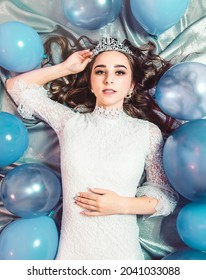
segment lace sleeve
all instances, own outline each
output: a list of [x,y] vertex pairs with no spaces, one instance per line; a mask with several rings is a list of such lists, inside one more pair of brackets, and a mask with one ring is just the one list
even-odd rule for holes
[[56,132],[58,135],[63,130],[64,126],[68,119],[76,113],[69,108],[59,103],[54,101],[49,98],[47,90],[40,86],[36,84],[31,84],[27,85],[23,80],[19,80],[14,84],[13,88],[8,90],[9,94],[14,101],[18,107],[18,111],[23,118],[31,119],[35,116],[43,120],[49,124]]
[[171,188],[169,184],[166,176],[163,169],[162,162],[162,156],[163,140],[161,132],[158,127],[151,123],[149,125],[149,146],[148,155],[147,155],[145,168],[146,172],[146,182],[142,186],[138,188],[137,196],[144,196],[144,195],[158,199],[159,201],[156,207],[156,212],[151,216],[157,216],[162,215],[166,216],[170,214],[174,209],[177,203],[178,197],[177,193]]

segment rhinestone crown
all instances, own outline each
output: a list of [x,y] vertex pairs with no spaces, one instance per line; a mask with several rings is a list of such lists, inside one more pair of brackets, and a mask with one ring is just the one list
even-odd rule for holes
[[131,50],[128,47],[121,43],[115,38],[107,36],[108,37],[104,38],[100,41],[99,42],[93,50],[93,55],[96,55],[102,52],[107,51],[118,51],[129,54],[133,54]]

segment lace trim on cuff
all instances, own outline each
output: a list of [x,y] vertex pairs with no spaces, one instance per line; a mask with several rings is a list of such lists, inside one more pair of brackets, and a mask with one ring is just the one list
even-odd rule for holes
[[[23,81],[21,80],[17,80],[19,81],[15,82],[12,92],[17,95],[20,95],[16,98],[18,98],[18,104],[19,104],[17,108],[18,111],[21,116],[26,119],[32,119],[32,120],[36,119],[34,115],[35,113],[34,109],[29,106],[31,98],[33,100],[39,98],[39,94],[41,94],[43,96],[48,97],[48,93],[46,89],[42,88],[44,87],[36,84],[27,84]],[[37,93],[38,91],[38,95]]]
[[159,201],[155,208],[156,212],[153,214],[148,217],[161,216],[166,216],[173,212],[177,204],[178,198],[178,196],[175,191],[173,191],[170,187],[166,186],[163,186],[149,182],[148,182],[139,187],[137,191],[137,196],[145,196],[154,198],[159,200]]
[[34,115],[34,111],[22,104],[20,104],[17,108],[18,113],[25,119],[35,120],[36,118]]

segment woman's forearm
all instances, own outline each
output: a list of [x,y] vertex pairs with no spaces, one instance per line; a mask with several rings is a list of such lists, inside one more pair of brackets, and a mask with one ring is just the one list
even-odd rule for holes
[[123,197],[124,202],[122,205],[121,214],[127,214],[146,215],[150,215],[155,213],[157,211],[155,210],[157,203],[158,205],[158,200],[154,198],[151,198],[146,196],[142,196],[140,197]]
[[14,83],[18,80],[22,80],[27,84],[32,84],[43,85],[49,82],[68,75],[78,73],[84,70],[85,68],[91,60],[91,58],[92,52],[88,49],[86,50],[78,51],[69,56],[66,60],[61,63],[57,64],[57,65],[41,68],[24,73],[14,77],[7,80],[6,86],[8,90],[13,88]]
[[90,216],[108,215],[119,214],[124,214],[131,215],[129,214],[142,215],[150,215],[156,213],[156,206],[159,202],[158,199],[153,198],[145,196],[137,197],[129,197],[121,196],[116,193],[106,189],[94,188],[90,188],[88,192],[79,192],[75,197],[75,203],[79,206],[85,210],[80,213]]
[[7,89],[9,89],[13,88],[14,83],[18,80],[22,80],[27,84],[34,84],[43,85],[53,80],[69,75],[68,70],[64,67],[64,63],[61,63],[56,65],[42,68],[33,70],[25,73],[20,74],[14,77],[8,79],[6,83]]

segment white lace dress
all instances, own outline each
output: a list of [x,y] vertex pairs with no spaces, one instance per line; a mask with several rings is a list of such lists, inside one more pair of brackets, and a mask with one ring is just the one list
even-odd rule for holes
[[[173,190],[169,187],[161,165],[162,137],[158,128],[150,122],[130,117],[120,110],[115,111],[102,109],[97,107],[93,112],[84,114],[73,111],[67,107],[49,99],[46,90],[36,85],[27,86],[20,80],[10,92],[18,107],[19,112],[25,117],[30,118],[32,114],[39,117],[48,123],[57,133],[59,140],[61,152],[61,170],[63,190],[63,213],[59,247],[56,259],[60,260],[95,259],[115,259],[144,259],[138,238],[139,231],[135,215],[116,215],[93,217],[84,216],[80,214],[81,209],[74,202],[75,195],[80,191],[87,191],[89,187],[103,188],[112,190],[122,196],[132,197],[145,195],[159,199],[155,215],[167,215],[172,212],[176,204],[176,196]],[[146,184],[138,186],[144,170],[146,170]]]

